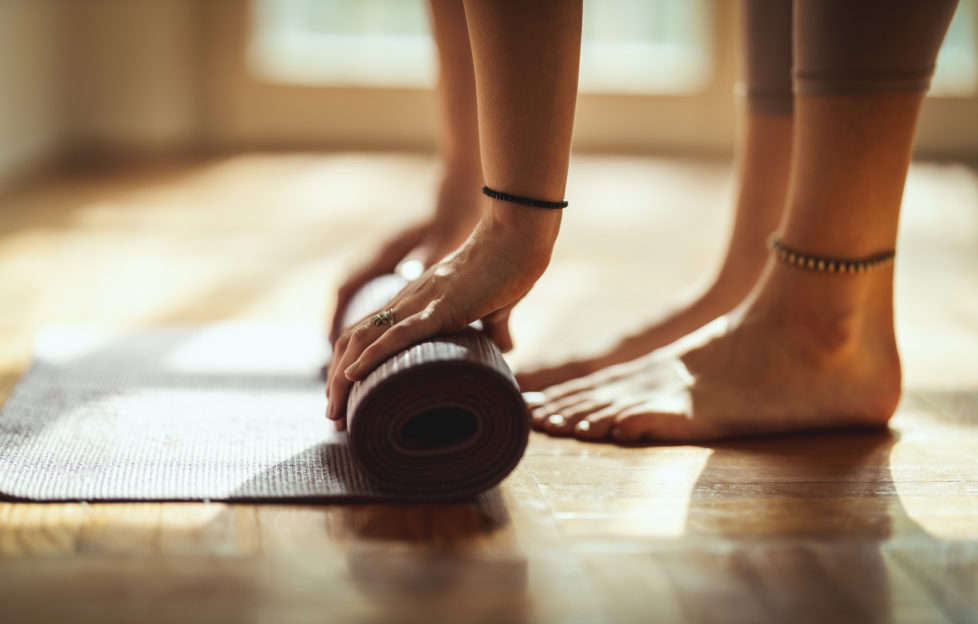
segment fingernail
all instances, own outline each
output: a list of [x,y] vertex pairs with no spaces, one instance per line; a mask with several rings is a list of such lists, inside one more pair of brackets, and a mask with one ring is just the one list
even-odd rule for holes
[[350,365],[346,370],[345,368],[344,374],[347,378],[352,380],[353,375],[355,375],[356,371],[360,366],[360,362],[359,360]]
[[333,402],[327,401],[326,412],[326,416],[327,418],[332,420],[334,407],[332,403]]
[[583,433],[587,433],[590,429],[590,422],[586,420],[581,420],[583,421],[578,422],[576,426],[577,431]]

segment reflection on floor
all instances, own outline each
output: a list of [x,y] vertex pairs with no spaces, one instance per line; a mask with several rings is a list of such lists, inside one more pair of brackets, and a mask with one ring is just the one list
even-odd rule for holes
[[[201,504],[0,504],[0,621],[273,621],[634,622],[659,621],[973,621],[978,619],[978,259],[978,174],[963,165],[915,165],[908,185],[897,266],[898,326],[908,389],[891,431],[630,449],[533,436],[528,456],[502,487],[469,504],[438,506],[264,506]],[[1,201],[0,211],[0,400],[5,398],[29,362],[31,338],[50,323],[97,323],[125,327],[225,319],[321,321],[331,303],[330,285],[381,237],[425,213],[437,173],[433,161],[419,156],[340,154],[247,156],[144,170],[59,178]],[[583,157],[574,161],[564,226],[551,268],[514,315],[515,364],[570,352],[667,303],[707,273],[721,254],[728,215],[730,172],[725,163],[639,158]]]

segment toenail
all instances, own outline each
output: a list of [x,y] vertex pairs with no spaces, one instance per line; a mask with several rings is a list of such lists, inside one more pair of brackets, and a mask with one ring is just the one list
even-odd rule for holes
[[558,414],[552,414],[547,420],[548,424],[553,427],[561,427],[565,425],[566,419],[562,415]]
[[534,392],[523,392],[522,395],[526,403],[530,405],[537,406],[541,405],[546,402],[546,395],[542,392]]

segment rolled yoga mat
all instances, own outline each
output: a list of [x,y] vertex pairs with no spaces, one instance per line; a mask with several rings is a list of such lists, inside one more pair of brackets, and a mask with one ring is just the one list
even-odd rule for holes
[[[457,498],[481,492],[496,485],[513,470],[526,450],[530,427],[530,415],[515,380],[498,347],[475,326],[459,332],[427,339],[394,355],[353,386],[347,403],[348,444],[355,462],[370,479],[386,489],[419,498]],[[343,318],[347,326],[385,307],[407,281],[399,276],[389,274],[370,282],[352,298]]]

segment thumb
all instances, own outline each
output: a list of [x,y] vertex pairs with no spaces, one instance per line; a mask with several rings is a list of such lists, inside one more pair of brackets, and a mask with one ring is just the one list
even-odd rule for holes
[[482,319],[485,333],[498,346],[502,352],[507,352],[513,349],[513,342],[509,327],[509,320],[511,311],[513,306],[511,305],[494,312]]

